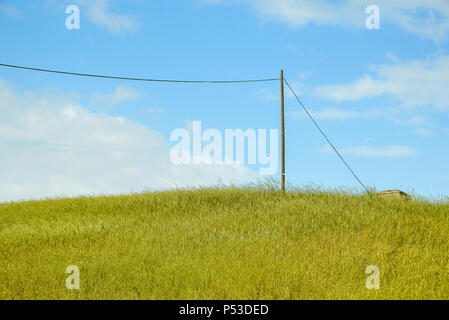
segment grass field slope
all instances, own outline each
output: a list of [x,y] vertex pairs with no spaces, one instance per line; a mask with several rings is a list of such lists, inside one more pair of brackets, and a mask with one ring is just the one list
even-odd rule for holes
[[[88,197],[0,204],[0,299],[428,299],[449,299],[449,205],[446,201],[431,202],[420,200],[389,200],[371,196],[297,189],[284,195],[275,188],[259,186],[181,190],[106,197]],[[80,290],[69,290],[66,286],[66,267],[76,265],[80,272]],[[378,290],[368,290],[365,285],[368,276],[365,272],[369,265],[377,266],[380,271],[380,286]]]

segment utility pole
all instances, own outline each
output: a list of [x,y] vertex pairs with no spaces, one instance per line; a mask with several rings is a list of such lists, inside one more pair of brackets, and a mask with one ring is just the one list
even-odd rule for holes
[[281,90],[281,135],[282,153],[281,157],[282,157],[282,186],[282,190],[285,194],[285,134],[284,113],[284,79],[283,72],[282,68],[280,72]]

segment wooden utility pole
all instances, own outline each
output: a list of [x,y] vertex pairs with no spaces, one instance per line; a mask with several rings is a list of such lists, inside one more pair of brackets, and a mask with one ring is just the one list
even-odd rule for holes
[[284,82],[283,71],[282,68],[280,72],[281,90],[281,134],[282,154],[281,156],[282,160],[282,190],[285,194],[285,135],[284,114]]

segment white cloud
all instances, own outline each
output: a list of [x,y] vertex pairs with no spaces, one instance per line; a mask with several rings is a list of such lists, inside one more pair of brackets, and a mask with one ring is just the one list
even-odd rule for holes
[[434,128],[438,126],[432,121],[425,117],[419,116],[413,116],[413,117],[403,120],[405,119],[395,119],[393,120],[395,124],[403,126],[407,126],[414,127],[414,132],[418,135],[422,137],[432,137],[434,136],[434,132],[432,128]]
[[213,4],[224,3],[228,2],[233,3],[237,2],[249,4],[258,15],[265,19],[272,20],[277,20],[295,27],[302,27],[310,24],[323,25],[339,25],[352,28],[365,28],[365,21],[368,16],[365,12],[366,6],[374,4],[380,8],[381,28],[385,23],[398,25],[405,31],[440,42],[444,40],[449,32],[449,2],[445,0],[429,0],[425,1],[419,0],[378,0],[374,2],[370,0],[327,1],[323,0],[232,0],[228,1],[222,0],[202,0],[202,2]]
[[[339,121],[361,119],[371,119],[379,117],[387,118],[391,121],[400,126],[406,126],[413,127],[413,132],[422,137],[434,137],[434,132],[433,128],[437,126],[434,122],[425,117],[419,116],[414,116],[407,119],[392,118],[392,116],[398,113],[397,111],[391,108],[379,109],[374,109],[363,111],[348,110],[331,107],[320,110],[309,110],[309,111],[315,120],[335,120]],[[303,119],[308,119],[307,115],[302,111],[294,111],[290,113],[293,118],[302,120]]]
[[394,122],[399,125],[414,126],[428,126],[432,127],[435,126],[434,122],[425,117],[419,116],[414,116],[410,118],[405,120],[399,119],[395,119]]
[[159,113],[163,112],[163,109],[157,106],[152,106],[154,107],[148,107],[144,109],[143,110],[144,113],[150,114]]
[[431,129],[427,128],[419,128],[414,131],[420,136],[425,137],[432,137],[433,135],[433,131]]
[[[368,157],[407,157],[414,156],[418,153],[416,150],[407,146],[386,146],[382,147],[360,146],[353,146],[349,147],[341,148],[340,152],[343,154],[347,154],[350,155]],[[326,148],[325,151],[329,152]]]
[[315,94],[323,98],[335,101],[353,101],[386,95],[391,95],[404,107],[419,107],[428,106],[443,109],[449,109],[449,90],[447,90],[447,84],[449,81],[449,56],[442,55],[433,59],[422,61],[409,61],[396,64],[376,65],[371,66],[372,74],[366,74],[356,81],[351,83],[326,85],[315,88]]
[[256,91],[256,96],[257,94],[258,99],[266,101],[280,101],[280,95],[274,93],[273,90],[265,88],[264,88]]
[[77,0],[78,5],[87,6],[87,16],[91,21],[100,26],[107,29],[110,32],[116,35],[122,35],[128,32],[136,31],[139,26],[139,23],[136,17],[127,14],[119,13],[114,13],[109,11],[111,0]]
[[18,93],[5,82],[0,80],[0,144],[2,152],[0,159],[0,201],[84,194],[111,194],[142,191],[145,187],[162,189],[176,186],[210,185],[218,183],[239,183],[253,181],[259,176],[246,166],[210,165],[174,166],[169,160],[170,146],[161,134],[144,126],[120,117],[114,117],[104,114],[94,114],[77,104],[55,96],[44,96],[39,93]]
[[397,56],[390,52],[388,52],[385,54],[385,58],[395,63],[401,62],[400,61],[400,60]]
[[97,103],[109,106],[115,105],[129,100],[136,100],[142,97],[142,93],[138,90],[132,87],[126,86],[117,86],[113,93],[105,94],[96,94],[94,99]]

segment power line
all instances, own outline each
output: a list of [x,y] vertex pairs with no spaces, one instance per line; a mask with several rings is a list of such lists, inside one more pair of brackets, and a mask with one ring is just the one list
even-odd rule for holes
[[288,82],[284,78],[284,81],[287,85],[302,107],[312,121],[318,129],[328,143],[336,153],[341,160],[351,173],[358,182],[365,190],[367,193],[371,193],[370,192],[367,188],[362,182],[349,165],[344,159],[340,153],[335,147],[321,128],[318,124],[314,119],[306,107],[301,101],[293,89]]
[[6,64],[0,63],[0,66],[10,68],[20,69],[27,70],[68,75],[87,77],[119,80],[138,81],[153,82],[176,83],[204,84],[220,84],[243,83],[266,82],[275,81],[279,81],[280,78],[259,79],[247,80],[181,80],[161,79],[139,78],[116,76],[103,75],[91,74],[79,73],[63,71],[46,69],[13,65]]

